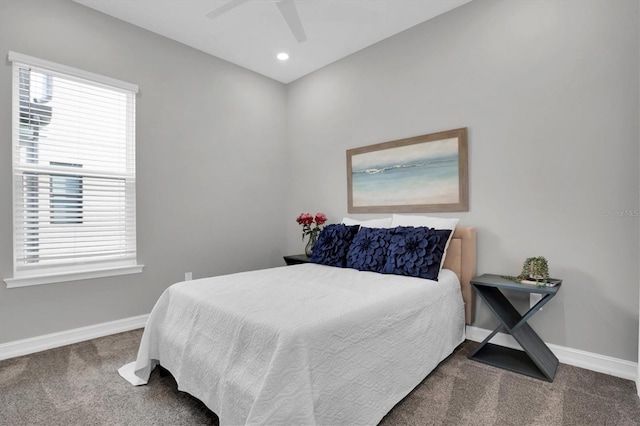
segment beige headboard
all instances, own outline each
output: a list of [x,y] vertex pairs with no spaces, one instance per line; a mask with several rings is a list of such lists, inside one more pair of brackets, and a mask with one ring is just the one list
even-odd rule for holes
[[454,271],[460,280],[463,300],[465,305],[465,320],[466,324],[472,324],[475,318],[475,293],[469,281],[476,276],[476,228],[472,227],[456,227],[445,258],[444,267]]

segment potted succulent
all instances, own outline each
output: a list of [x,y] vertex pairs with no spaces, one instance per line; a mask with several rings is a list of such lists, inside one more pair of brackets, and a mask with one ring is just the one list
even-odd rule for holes
[[529,283],[532,282],[539,286],[545,286],[549,278],[548,265],[546,258],[542,256],[532,257],[528,258],[524,261],[521,274],[517,276],[505,276],[503,277],[520,283],[521,282],[525,281]]
[[523,265],[522,275],[526,273],[528,278],[532,280],[539,281],[543,281],[549,278],[548,265],[547,261],[545,257],[540,256],[538,257],[532,257],[526,259]]

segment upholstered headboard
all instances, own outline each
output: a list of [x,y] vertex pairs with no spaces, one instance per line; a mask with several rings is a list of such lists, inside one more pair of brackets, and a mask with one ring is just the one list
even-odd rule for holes
[[445,258],[444,268],[454,271],[460,280],[463,300],[465,305],[465,323],[469,324],[473,323],[475,316],[475,293],[469,281],[476,276],[476,228],[472,227],[456,227]]

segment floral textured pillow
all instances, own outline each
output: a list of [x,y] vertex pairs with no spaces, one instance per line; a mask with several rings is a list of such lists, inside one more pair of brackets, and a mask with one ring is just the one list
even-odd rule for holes
[[347,267],[364,271],[383,272],[385,265],[387,256],[387,252],[394,231],[390,229],[379,229],[362,227],[353,240],[347,254]]
[[350,245],[355,235],[357,234],[359,226],[348,226],[341,224],[332,224],[327,226],[321,231],[317,241],[312,250],[311,262],[338,267],[345,267],[346,263],[346,256]]
[[405,275],[424,278],[437,281],[440,269],[440,264],[451,230],[437,230],[426,227],[397,227],[391,239],[388,251],[386,263],[383,272],[388,274]]

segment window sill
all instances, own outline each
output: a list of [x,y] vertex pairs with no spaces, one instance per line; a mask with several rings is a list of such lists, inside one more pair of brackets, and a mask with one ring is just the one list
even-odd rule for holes
[[7,288],[13,288],[38,285],[98,278],[132,274],[141,273],[145,265],[129,265],[109,268],[67,272],[56,274],[52,274],[14,278],[4,278]]

